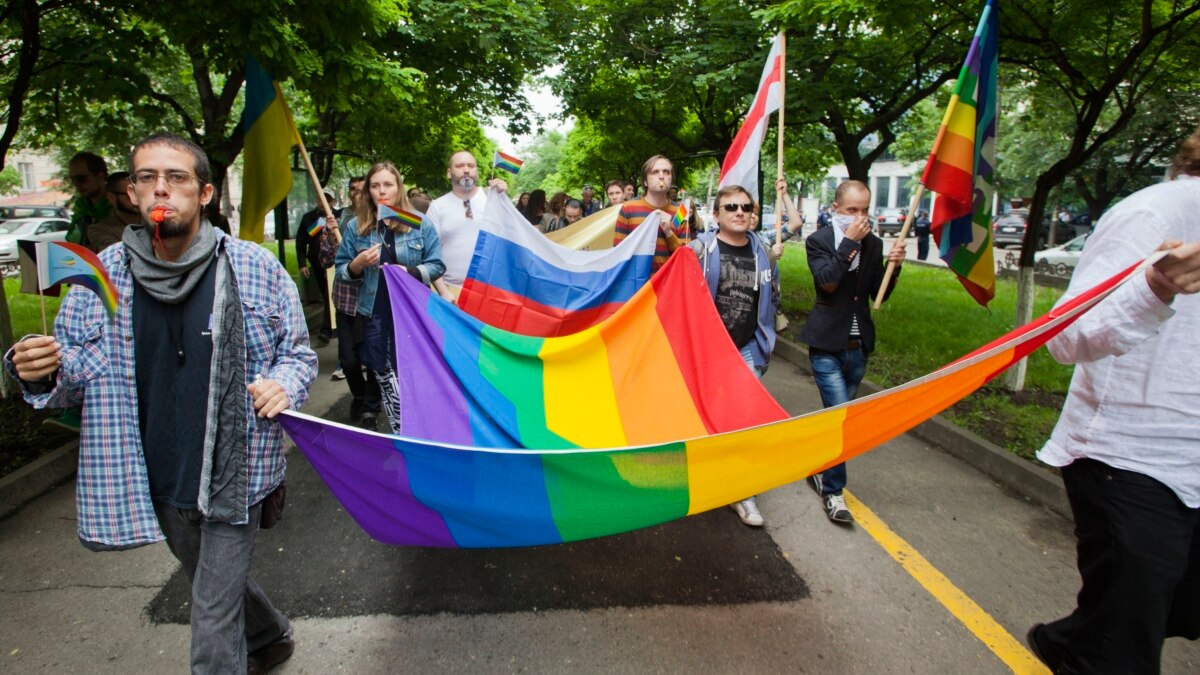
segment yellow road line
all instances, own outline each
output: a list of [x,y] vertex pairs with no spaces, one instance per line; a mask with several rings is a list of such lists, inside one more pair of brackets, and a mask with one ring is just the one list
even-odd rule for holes
[[874,513],[848,491],[843,491],[844,495],[857,523],[869,534],[920,584],[1016,674],[1047,674],[1048,670],[1031,652],[967,595],[958,588],[915,549],[893,531]]

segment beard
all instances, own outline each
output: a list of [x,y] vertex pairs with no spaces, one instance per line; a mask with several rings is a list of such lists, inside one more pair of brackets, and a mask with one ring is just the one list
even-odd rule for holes
[[186,235],[190,230],[189,225],[178,219],[165,219],[162,223],[157,225],[157,230],[159,238],[166,239],[180,237]]

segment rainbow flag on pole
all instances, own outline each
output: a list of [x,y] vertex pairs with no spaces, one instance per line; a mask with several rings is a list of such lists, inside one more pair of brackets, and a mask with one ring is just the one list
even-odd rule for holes
[[524,162],[516,157],[499,151],[494,152],[493,167],[506,171],[514,175],[518,174]]
[[377,220],[382,221],[386,219],[391,219],[396,220],[414,229],[419,229],[422,223],[422,219],[420,215],[400,208],[394,208],[390,205],[382,203],[378,205],[377,214]]
[[992,237],[991,213],[996,167],[995,158],[998,40],[996,0],[988,0],[953,92],[923,175],[921,183],[938,195],[931,220],[931,229],[939,247],[939,255],[956,274],[964,287],[976,301],[985,306],[995,296],[995,274]]
[[317,218],[308,230],[309,237],[314,237],[325,228],[325,220],[324,216],[318,216]]
[[244,136],[243,160],[242,214],[239,237],[248,241],[262,242],[264,237],[264,219],[288,194],[292,185],[290,154],[292,146],[296,144],[298,135],[279,86],[253,56],[247,56],[245,71],[245,105],[241,122]]
[[119,301],[119,296],[115,286],[103,264],[95,253],[83,246],[68,242],[40,242],[22,240],[18,242],[24,257],[29,258],[36,266],[39,293],[62,283],[74,284],[88,288],[99,297],[103,306],[110,316],[115,316]]

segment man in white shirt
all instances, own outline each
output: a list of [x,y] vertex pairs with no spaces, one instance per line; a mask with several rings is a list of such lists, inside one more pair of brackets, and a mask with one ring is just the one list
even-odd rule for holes
[[[440,197],[432,202],[426,215],[438,232],[442,245],[442,257],[447,270],[442,278],[446,283],[461,287],[466,277],[480,229],[480,222],[487,202],[487,191],[480,188],[478,165],[473,154],[466,150],[453,153],[446,173],[452,185],[452,191]],[[505,194],[507,188],[506,182],[500,179],[492,179],[488,187]]]
[[1082,578],[1077,607],[1070,615],[1048,624],[1035,624],[1026,635],[1031,649],[1055,673],[1158,673],[1164,637],[1200,638],[1200,359],[1195,341],[1200,332],[1200,205],[1200,132],[1199,128],[1183,145],[1171,168],[1173,180],[1141,190],[1118,204],[1105,215],[1088,241],[1063,302],[1158,250],[1170,250],[1167,256],[1104,301],[1047,344],[1057,361],[1077,364],[1060,420],[1038,459],[1061,468],[1076,524],[1078,566]]

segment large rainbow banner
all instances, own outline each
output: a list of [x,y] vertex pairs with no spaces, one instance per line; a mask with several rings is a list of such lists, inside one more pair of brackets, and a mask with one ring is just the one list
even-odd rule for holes
[[[578,367],[577,375],[563,370],[560,376],[531,372],[513,382],[483,365],[475,382],[408,382],[405,398],[438,396],[444,386],[449,390],[443,417],[427,420],[429,427],[456,428],[460,440],[421,440],[409,430],[413,418],[405,417],[405,436],[391,436],[362,430],[288,411],[279,421],[354,519],[374,538],[393,545],[457,547],[499,547],[541,545],[615,534],[706,511],[800,479],[864,453],[941,412],[1050,339],[1135,274],[1144,273],[1145,262],[1126,270],[1033,322],[920,379],[847,404],[736,430],[711,431],[716,425],[688,408],[707,401],[687,401],[691,375],[680,373],[675,396],[645,397],[642,402],[665,425],[687,418],[658,441],[643,440],[656,433],[626,422],[622,387],[632,396],[694,353],[693,365],[714,358],[724,379],[733,379],[747,367],[720,354],[733,343],[705,342],[640,324],[651,321],[662,327],[672,314],[655,300],[675,288],[684,294],[678,301],[712,309],[695,260],[681,250],[650,285],[586,336],[540,339],[493,333],[476,344],[453,337],[457,325],[473,325],[466,319],[426,323],[427,336],[409,336],[412,342],[487,364],[486,353],[508,342],[518,353],[566,359],[559,367]],[[489,438],[477,436],[469,397],[476,386],[511,401],[504,440],[524,448],[483,447]],[[653,352],[661,362],[659,369],[644,373],[611,369],[625,348]],[[714,407],[739,406],[743,388],[704,392]],[[589,407],[572,400],[558,407],[554,397],[571,389],[594,393]],[[388,275],[393,288],[409,288],[417,298],[423,287],[403,275]],[[425,314],[453,314],[459,310],[437,299],[426,300]],[[410,366],[436,355],[400,348]],[[646,342],[624,334],[659,336]],[[593,443],[606,445],[592,449],[577,447]],[[607,367],[611,383],[602,382]]]
[[526,335],[553,336],[573,334],[596,324],[611,315],[650,280],[653,256],[658,229],[658,212],[649,217],[617,247],[599,251],[574,250],[552,242],[531,226],[506,197],[497,196],[488,200],[476,246],[457,304],[465,311],[491,326]]
[[516,334],[481,322],[437,296],[402,270],[390,266],[383,268],[393,312],[404,435],[481,447],[538,448],[613,447],[661,442],[724,432],[785,418],[786,414],[747,367],[728,336],[707,291],[699,265],[691,250],[683,250],[606,320],[566,337],[538,337]]

